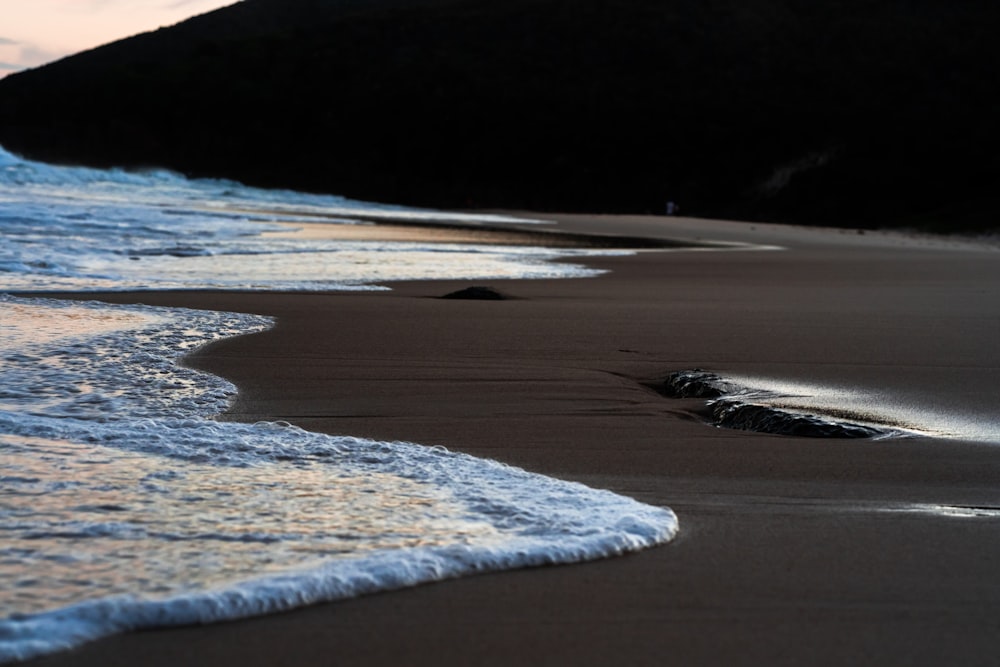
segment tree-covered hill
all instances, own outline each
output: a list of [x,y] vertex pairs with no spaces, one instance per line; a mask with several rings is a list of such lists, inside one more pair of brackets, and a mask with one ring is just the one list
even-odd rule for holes
[[671,199],[687,214],[854,225],[899,223],[948,229],[1000,227],[1000,47],[1000,4],[971,0],[271,0],[245,1],[172,27],[128,39],[0,80],[0,144],[33,158],[99,165],[166,166],[194,175],[226,176],[257,184],[326,191],[375,200],[449,207],[493,207],[659,213]]

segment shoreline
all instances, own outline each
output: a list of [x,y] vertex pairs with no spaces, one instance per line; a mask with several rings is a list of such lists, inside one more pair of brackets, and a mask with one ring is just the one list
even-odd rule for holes
[[232,623],[127,634],[39,660],[36,664],[326,664],[332,655],[349,664],[763,664],[990,664],[1000,607],[1000,581],[990,555],[1000,547],[1000,518],[990,515],[956,518],[948,508],[1000,508],[1000,448],[961,440],[849,441],[772,436],[711,428],[697,419],[690,404],[664,399],[641,383],[689,367],[877,389],[989,416],[998,396],[996,343],[1000,274],[993,251],[899,236],[664,218],[559,216],[561,229],[780,246],[779,252],[650,252],[586,259],[587,264],[612,271],[597,278],[495,282],[512,300],[492,302],[437,299],[470,281],[394,282],[390,292],[289,293],[161,292],[60,295],[67,297],[252,312],[278,317],[278,326],[264,333],[215,343],[189,357],[188,364],[233,381],[241,392],[224,419],[282,419],[312,430],[444,446],[674,508],[682,528],[674,543],[642,553],[595,563],[484,575]]

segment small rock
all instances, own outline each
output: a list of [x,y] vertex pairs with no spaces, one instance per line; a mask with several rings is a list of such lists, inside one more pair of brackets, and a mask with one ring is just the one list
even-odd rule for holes
[[447,294],[441,297],[445,299],[460,299],[483,300],[505,300],[510,298],[491,287],[485,286],[472,286],[467,288]]

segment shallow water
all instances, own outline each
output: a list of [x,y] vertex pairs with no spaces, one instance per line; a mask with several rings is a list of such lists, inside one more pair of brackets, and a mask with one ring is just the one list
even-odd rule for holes
[[[672,538],[677,525],[672,511],[438,448],[315,434],[281,423],[242,424],[214,421],[236,391],[228,382],[181,366],[182,355],[216,339],[257,332],[272,325],[267,318],[238,314],[18,298],[0,294],[0,575],[0,661],[25,659],[129,629],[230,619],[483,571],[599,558],[659,544]],[[163,172],[144,174],[54,167],[21,161],[0,151],[0,290],[113,289],[200,287],[291,289],[371,289],[376,281],[408,278],[564,277],[594,275],[590,270],[547,260],[576,252],[464,244],[366,243],[266,235],[274,220],[328,216],[362,209],[369,218],[378,208],[334,198],[260,191],[225,182],[191,181]],[[385,215],[414,217],[437,214],[391,210]]]
[[0,574],[5,582],[0,611],[0,661],[25,658],[132,628],[235,618],[480,571],[590,559],[651,546],[671,539],[677,521],[670,510],[438,448],[310,433],[283,423],[243,424],[213,420],[235,392],[226,381],[178,365],[180,355],[215,339],[262,330],[270,320],[246,315],[0,296],[0,388],[0,535]]
[[21,159],[0,148],[0,233],[5,241],[0,249],[0,291],[47,291],[213,288],[290,290],[373,289],[385,281],[419,279],[566,278],[598,275],[600,271],[552,259],[600,254],[594,250],[466,243],[389,242],[325,238],[321,235],[292,236],[270,232],[288,232],[288,224],[367,225],[369,220],[483,223],[494,225],[533,222],[508,216],[434,212],[355,201],[333,196],[251,188],[229,180],[189,179],[167,171],[132,172],[56,166]]

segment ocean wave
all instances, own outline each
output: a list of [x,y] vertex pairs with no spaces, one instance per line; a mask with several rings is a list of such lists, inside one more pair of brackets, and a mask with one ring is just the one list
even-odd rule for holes
[[[0,186],[43,186],[51,193],[70,198],[117,200],[123,198],[157,204],[171,216],[184,215],[187,207],[176,206],[180,202],[219,209],[208,214],[222,215],[247,213],[272,214],[298,213],[323,218],[362,213],[367,217],[381,217],[411,220],[494,223],[515,222],[525,224],[539,221],[497,214],[460,213],[418,209],[388,204],[357,201],[334,195],[298,192],[293,190],[255,188],[232,180],[207,178],[190,179],[176,172],[164,169],[125,170],[117,168],[103,169],[75,166],[54,165],[24,159],[0,147]],[[62,187],[62,192],[55,191],[52,186]]]
[[669,509],[437,447],[313,433],[283,422],[240,423],[213,419],[233,399],[235,388],[225,380],[178,365],[178,356],[219,338],[261,331],[272,324],[267,318],[241,314],[0,297],[0,312],[7,326],[0,334],[7,356],[0,370],[0,445],[4,459],[4,514],[0,518],[0,576],[9,590],[0,612],[0,661],[24,660],[126,630],[228,620],[480,572],[600,558],[663,544],[677,533],[677,518]]
[[108,635],[147,628],[202,624],[280,612],[321,602],[351,598],[380,591],[393,590],[466,575],[533,566],[574,563],[600,556],[619,555],[671,539],[673,517],[666,509],[654,516],[638,514],[618,521],[614,532],[595,530],[589,535],[562,539],[556,545],[542,537],[520,537],[498,547],[461,545],[378,552],[361,559],[346,560],[305,570],[236,583],[226,588],[153,601],[124,596],[82,603],[67,608],[0,623],[0,661],[23,660],[65,649]]
[[164,170],[132,171],[51,165],[21,159],[0,148],[0,232],[5,240],[0,261],[0,288],[12,291],[175,289],[345,290],[397,280],[536,278],[565,278],[595,275],[601,272],[551,259],[601,254],[486,245],[350,241],[290,235],[272,236],[268,232],[289,231],[289,224],[356,225],[363,221],[494,224],[532,221],[491,214],[446,213],[349,200],[338,196],[253,188],[226,180],[192,179]]
[[119,253],[132,258],[160,256],[175,257],[199,257],[210,256],[214,253],[208,249],[204,247],[189,245],[176,245],[172,246],[159,248],[158,247],[134,249],[127,250]]

